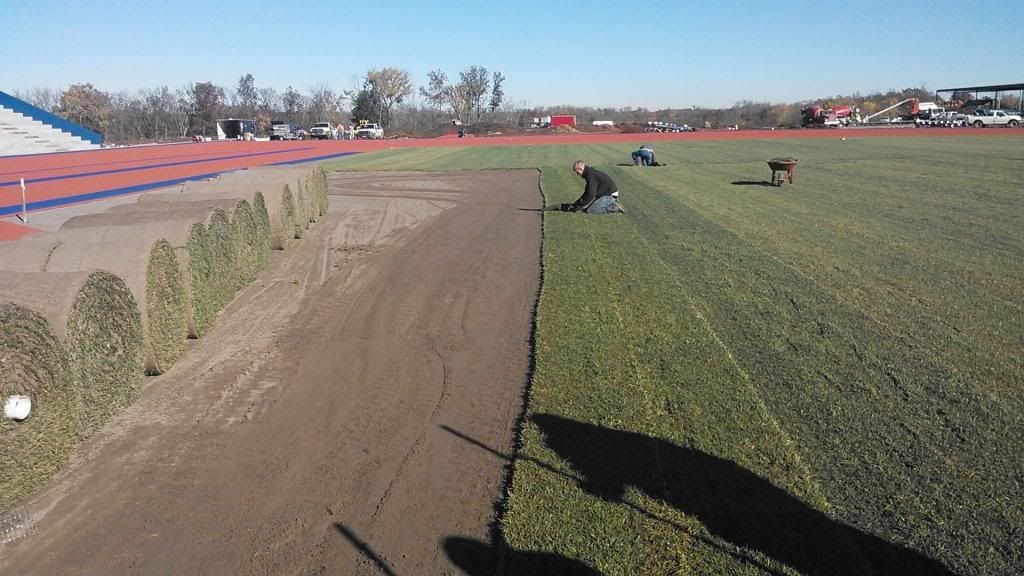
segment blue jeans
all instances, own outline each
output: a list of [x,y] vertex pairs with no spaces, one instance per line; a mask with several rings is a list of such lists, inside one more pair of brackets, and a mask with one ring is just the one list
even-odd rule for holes
[[630,154],[635,165],[641,165],[648,166],[654,163],[654,155],[652,151],[648,150],[639,150]]
[[615,213],[619,212],[618,206],[615,203],[617,199],[610,195],[600,197],[590,204],[585,211],[588,214],[602,214]]

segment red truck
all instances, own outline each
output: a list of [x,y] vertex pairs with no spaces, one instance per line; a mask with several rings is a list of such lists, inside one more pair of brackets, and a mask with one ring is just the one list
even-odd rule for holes
[[850,123],[855,110],[849,106],[840,106],[830,109],[826,109],[818,105],[814,105],[801,110],[802,119],[801,124],[803,127],[814,126],[824,126],[828,127],[846,125]]

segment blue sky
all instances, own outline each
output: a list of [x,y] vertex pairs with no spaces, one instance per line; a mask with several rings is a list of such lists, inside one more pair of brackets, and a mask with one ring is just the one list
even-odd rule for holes
[[651,107],[728,106],[739,100],[789,102],[845,94],[924,85],[932,90],[963,85],[1024,82],[1019,60],[1024,50],[1024,5],[1019,0],[966,2],[812,2],[808,1],[720,2],[493,0],[488,2],[206,1],[71,2],[0,0],[0,90],[64,87],[86,81],[107,92],[169,85],[173,89],[191,81],[211,81],[232,90],[241,74],[252,73],[258,87],[306,89],[323,81],[336,90],[349,89],[371,67],[392,66],[408,70],[417,86],[426,81],[427,71],[440,68],[451,76],[474,63],[505,74],[507,98],[532,105],[574,105]]

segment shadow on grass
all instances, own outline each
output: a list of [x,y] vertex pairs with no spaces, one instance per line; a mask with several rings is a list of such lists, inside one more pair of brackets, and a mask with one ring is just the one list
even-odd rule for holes
[[737,546],[757,550],[806,574],[846,574],[953,575],[944,565],[917,552],[833,520],[743,467],[695,449],[681,447],[659,438],[587,424],[553,415],[539,414],[530,418],[543,432],[546,444],[578,472],[583,489],[604,500],[626,504],[623,497],[630,486],[699,520],[712,534]]
[[774,185],[770,182],[766,181],[758,181],[742,180],[730,182],[732,185],[739,186],[756,186],[771,187]]
[[504,562],[506,566],[514,566],[516,574],[535,574],[577,576],[602,576],[600,572],[579,561],[552,553],[519,551],[511,549],[499,550],[483,542],[471,539],[458,537],[449,537],[444,540],[443,547],[449,560],[469,576],[490,576],[498,573],[499,562]]

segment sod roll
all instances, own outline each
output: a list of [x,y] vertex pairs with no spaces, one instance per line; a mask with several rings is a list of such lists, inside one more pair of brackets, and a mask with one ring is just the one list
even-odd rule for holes
[[328,197],[328,187],[326,171],[319,165],[314,170],[313,179],[313,183],[317,205],[318,216],[322,216],[326,214],[329,206]]
[[177,188],[146,193],[139,198],[138,203],[166,202],[170,200],[230,198],[245,199],[255,206],[255,194],[262,191],[268,216],[270,235],[273,249],[284,249],[289,239],[296,237],[296,214],[301,208],[297,203],[298,185],[315,171],[310,167],[261,167],[252,169],[226,173],[212,180],[188,182]]
[[295,238],[300,239],[305,235],[305,231],[309,229],[310,220],[308,199],[305,189],[306,187],[303,182],[305,178],[301,178],[296,184],[295,203],[295,216],[294,218]]
[[233,199],[204,199],[197,201],[189,201],[141,204],[137,202],[115,206],[102,213],[77,216],[70,219],[63,224],[61,229],[90,228],[158,223],[169,221],[206,221],[215,209],[232,211],[239,200]]
[[0,513],[11,510],[61,468],[78,438],[77,398],[71,382],[63,348],[44,316],[30,309],[8,302],[0,302],[0,404],[14,394],[30,397],[32,405],[28,419],[18,422],[6,418],[0,419]]
[[[163,218],[176,222],[175,237],[183,245],[182,252],[188,255],[184,263],[185,304],[187,311],[187,334],[194,338],[202,337],[212,327],[217,314],[233,297],[238,290],[253,280],[268,263],[271,244],[269,233],[269,219],[262,194],[258,192],[247,194],[253,198],[253,205],[231,193],[193,193],[185,195],[178,189],[158,193],[131,204],[120,205],[104,214],[81,217],[85,223],[120,225],[139,220],[160,222]],[[77,226],[76,219],[69,220],[66,226]]]
[[142,385],[143,336],[139,308],[131,291],[122,279],[106,271],[84,271],[69,273],[22,273],[6,272],[0,275],[0,293],[5,301],[35,312],[46,318],[53,333],[61,341],[67,364],[70,384],[77,407],[77,430],[85,437],[137,398]]
[[[266,265],[269,259],[270,243],[268,221],[261,193],[253,193],[252,197],[258,209],[255,213],[248,200],[222,196],[189,195],[187,202],[181,194],[151,198],[146,202],[139,202],[119,206],[105,214],[84,217],[96,223],[125,224],[133,219],[158,220],[160,215],[167,219],[192,218],[191,222],[183,221],[176,231],[188,254],[188,267],[185,275],[188,336],[197,338],[206,333],[212,326],[218,313],[233,297],[237,291],[252,281]],[[204,229],[193,225],[206,223]]]
[[10,252],[0,255],[0,270],[66,272],[100,269],[107,270],[122,278],[132,291],[140,307],[145,338],[145,351],[140,369],[150,374],[158,374],[167,370],[184,352],[190,316],[189,259],[185,246],[190,221],[175,220],[120,226],[77,227],[80,219],[93,221],[92,215],[72,219],[65,223],[66,229],[17,242],[11,246]]
[[271,231],[269,216],[264,196],[262,192],[258,191],[253,194],[252,209],[252,213],[256,228],[256,235],[258,244],[257,257],[257,268],[261,271],[266,268],[269,261],[270,252],[273,248],[272,246]]
[[153,198],[146,202],[139,202],[117,206],[105,213],[70,219],[65,227],[76,223],[80,220],[87,224],[101,224],[120,225],[137,221],[160,221],[164,219],[188,219],[206,222],[216,210],[221,210],[229,216],[231,241],[236,265],[233,272],[235,291],[253,281],[268,263],[270,250],[269,223],[264,201],[261,192],[251,194],[253,204],[244,198],[224,198],[220,196],[208,197],[204,194],[194,194],[187,199],[158,201]]
[[271,219],[272,235],[272,244],[275,249],[284,249],[288,240],[302,236],[297,236],[296,227],[296,205],[292,190],[288,184],[284,184],[280,193],[281,204],[277,222]]
[[[202,191],[192,188],[187,194],[177,191],[143,194],[136,203],[117,207],[122,210],[138,210],[142,211],[161,210],[173,210],[173,207],[185,203],[208,203],[212,206],[233,212],[239,200],[247,200],[257,223],[257,232],[261,242],[266,244],[267,249],[283,249],[290,237],[286,231],[290,231],[292,225],[290,219],[282,218],[282,214],[294,214],[293,200],[280,191],[266,195],[259,190],[216,187],[211,187]],[[261,258],[264,263],[269,255]]]
[[260,251],[270,246],[259,237],[260,229],[253,211],[248,201],[239,199],[230,215],[230,234],[234,257],[235,271],[236,291],[252,282],[262,269],[261,264]]

